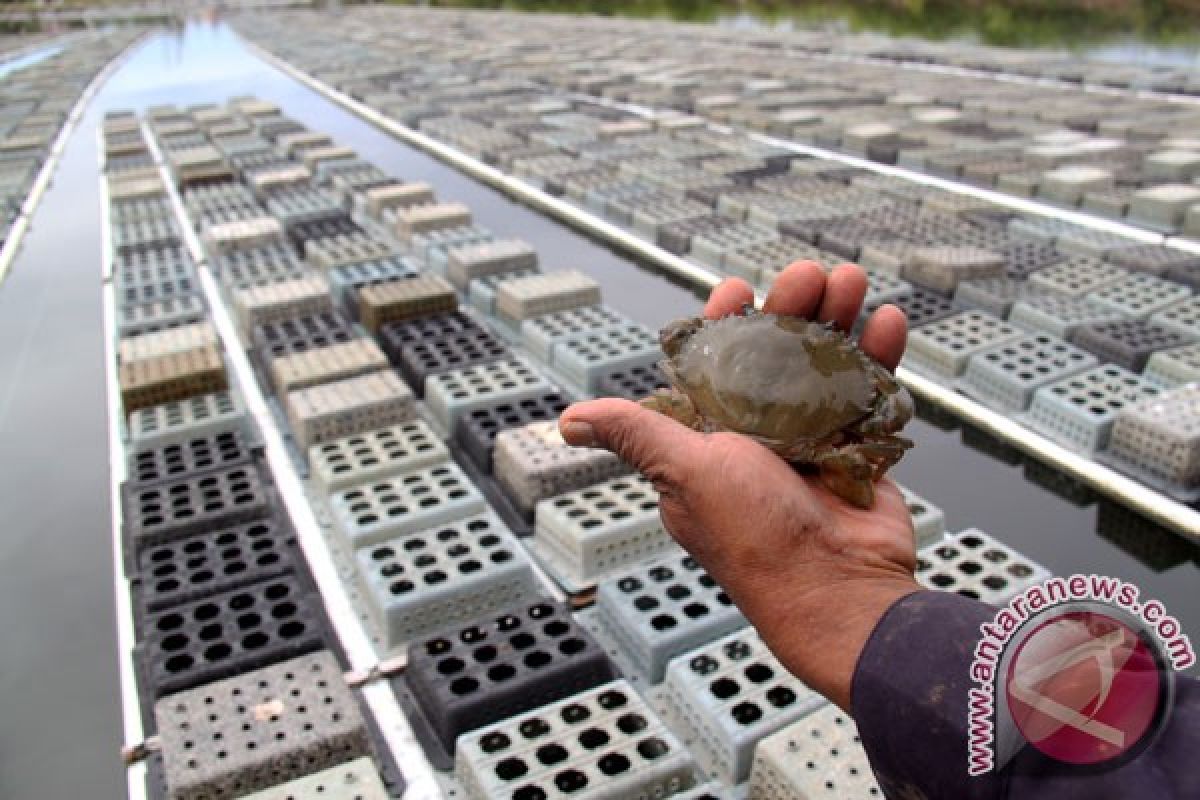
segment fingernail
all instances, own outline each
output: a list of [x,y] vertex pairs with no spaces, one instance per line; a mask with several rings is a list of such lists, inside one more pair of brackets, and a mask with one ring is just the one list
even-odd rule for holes
[[570,444],[576,446],[594,446],[596,442],[594,430],[591,424],[583,421],[574,420],[566,423],[561,427],[561,432],[565,440]]

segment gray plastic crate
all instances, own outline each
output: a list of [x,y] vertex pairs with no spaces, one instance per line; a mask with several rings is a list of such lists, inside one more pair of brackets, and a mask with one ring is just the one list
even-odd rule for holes
[[724,269],[727,255],[734,251],[780,239],[780,234],[774,229],[761,224],[750,222],[699,233],[691,238],[689,253],[693,258],[702,263]]
[[1190,342],[1187,337],[1141,320],[1126,319],[1120,321],[1087,325],[1076,328],[1070,338],[1072,343],[1095,354],[1101,359],[1135,372],[1140,372],[1151,355],[1160,350],[1181,346]]
[[1073,257],[1034,272],[1029,278],[1030,286],[1040,290],[1078,297],[1083,296],[1105,286],[1116,283],[1128,277],[1129,271],[1096,259],[1084,257]]
[[360,585],[365,591],[365,604],[382,637],[385,648],[392,649],[451,625],[468,622],[488,614],[538,598],[539,584],[526,555],[504,523],[492,512],[486,511],[387,539],[356,551]]
[[984,404],[1001,411],[1021,411],[1029,407],[1036,389],[1093,367],[1098,363],[1095,357],[1049,334],[1038,333],[1025,335],[976,354],[970,358],[963,380],[963,389]]
[[1036,294],[1036,290],[1031,290],[1024,281],[1007,277],[998,277],[961,281],[954,292],[954,302],[961,307],[981,310],[1001,318],[1007,318],[1014,302]]
[[493,474],[513,503],[522,513],[531,514],[539,501],[629,472],[630,468],[615,455],[600,448],[578,448],[567,445],[558,430],[556,419],[507,429],[497,434],[493,452]]
[[421,419],[372,430],[313,446],[309,450],[310,473],[315,484],[328,493],[449,460],[449,452],[438,436]]
[[963,374],[970,358],[976,354],[1019,337],[1021,333],[1017,328],[992,315],[978,311],[965,311],[917,328],[910,333],[905,365],[942,380],[952,380]]
[[525,362],[517,357],[427,376],[425,387],[425,401],[431,413],[448,435],[453,434],[462,415],[479,408],[506,401],[510,401],[555,390],[554,386]]
[[1116,415],[1123,408],[1159,394],[1161,390],[1141,377],[1115,365],[1106,364],[1036,390],[1029,412],[1022,419],[1030,426],[1049,438],[1071,449],[1087,454],[1094,454],[1105,446]]
[[[1022,328],[1046,332],[1062,338],[1069,338],[1075,329],[1081,326],[1122,320],[1123,316],[1118,313],[1100,306],[1085,298],[1043,292],[1020,298],[1014,303],[1008,317],[1009,322]],[[1036,287],[1030,287],[1036,293]]]
[[350,545],[355,548],[363,547],[404,534],[411,533],[481,513],[486,509],[486,503],[479,491],[457,465],[451,462],[445,462],[411,470],[385,479],[357,485],[333,494],[330,499],[330,508],[337,527]]
[[747,627],[672,661],[666,672],[664,692],[668,718],[673,721],[709,775],[730,786],[742,783],[750,774],[755,747],[760,740],[826,704],[825,699],[791,675],[768,649],[754,630]]
[[846,798],[861,800],[883,799],[885,795],[878,785],[852,718],[836,706],[828,705],[759,742],[750,775],[748,797],[754,800],[832,800]]
[[130,414],[128,426],[131,449],[135,452],[168,444],[184,442],[197,435],[206,435],[234,428],[251,440],[256,429],[238,394],[227,390],[140,409]]
[[950,591],[997,606],[1003,605],[1018,593],[1043,582],[1052,576],[1049,570],[978,529],[969,528],[919,552],[915,576],[917,581],[933,590]]
[[606,305],[594,305],[556,312],[535,317],[524,321],[521,325],[522,342],[535,357],[546,363],[551,363],[553,349],[557,343],[569,337],[587,333],[599,333],[630,323],[629,318]]
[[1088,293],[1085,297],[1099,305],[1112,310],[1124,316],[1139,319],[1146,319],[1191,297],[1192,293],[1189,288],[1175,282],[1144,274],[1133,274],[1128,277]]
[[183,295],[148,303],[136,304],[121,304],[116,311],[116,324],[118,335],[124,337],[149,333],[190,324],[204,319],[208,314],[202,295]]
[[758,283],[765,269],[782,269],[797,261],[820,261],[821,253],[816,247],[802,240],[790,237],[783,237],[778,239],[761,242],[745,247],[740,247],[727,253],[723,266],[727,272],[744,278],[752,283]]
[[637,673],[653,684],[661,681],[668,662],[675,657],[746,625],[746,621],[729,597],[692,557],[675,555],[633,568],[601,584],[597,596],[596,612],[598,621],[616,642]]
[[568,797],[580,800],[620,800],[667,797],[692,786],[695,765],[689,752],[626,681],[619,680],[460,737],[457,748],[455,774],[468,800],[561,800]]
[[329,651],[321,651],[163,698],[154,706],[166,780],[171,800],[206,800],[260,789],[371,754],[367,730],[353,696],[343,681],[341,668]]
[[1123,409],[1118,415],[1112,431],[1107,459],[1124,470],[1185,502],[1192,502],[1200,498],[1200,384],[1192,384],[1164,391],[1160,396]]
[[1157,326],[1185,336],[1190,341],[1200,341],[1200,297],[1193,296],[1158,311],[1149,317],[1150,323]]
[[613,479],[542,501],[536,506],[534,546],[553,571],[575,587],[588,585],[617,570],[625,569],[639,562],[662,556],[678,547],[664,527],[659,513],[658,494],[647,479],[637,474]]
[[1143,372],[1143,377],[1148,381],[1158,386],[1169,388],[1195,382],[1200,382],[1200,343],[1187,346],[1160,351],[1150,357]]
[[245,796],[245,800],[389,800],[390,796],[372,760],[365,756]]
[[945,533],[945,520],[944,511],[908,488],[900,486],[900,490],[912,518],[916,547],[921,548],[944,537]]
[[599,380],[612,371],[652,365],[664,358],[659,346],[658,335],[647,327],[632,323],[600,331],[591,331],[570,336],[556,342],[552,348],[551,363],[560,373],[590,394],[595,394]]
[[486,243],[469,245],[447,250],[446,275],[459,290],[465,289],[471,281],[491,275],[509,273],[518,270],[536,270],[538,266],[537,254],[531,244],[519,239],[503,239]]
[[948,294],[952,293],[960,281],[972,279],[1004,277],[1006,269],[1003,254],[975,247],[946,245],[916,248],[910,254],[902,274],[905,279],[930,289]]

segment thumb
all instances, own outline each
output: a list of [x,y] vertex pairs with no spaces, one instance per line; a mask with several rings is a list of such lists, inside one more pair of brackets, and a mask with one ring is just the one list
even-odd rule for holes
[[568,443],[575,446],[601,447],[612,452],[644,474],[656,484],[677,485],[688,464],[695,464],[702,455],[703,439],[701,435],[668,417],[629,401],[615,398],[605,398],[574,404],[565,411],[559,421],[560,432]]

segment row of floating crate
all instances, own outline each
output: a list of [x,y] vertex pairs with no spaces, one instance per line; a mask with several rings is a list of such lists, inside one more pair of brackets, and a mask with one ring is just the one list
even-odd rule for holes
[[[826,707],[772,658],[718,585],[672,543],[662,526],[653,489],[608,453],[565,447],[553,420],[571,398],[601,390],[640,396],[658,384],[654,339],[607,306],[582,273],[540,273],[528,247],[492,237],[458,213],[446,216],[446,228],[404,229],[400,212],[379,204],[377,219],[361,195],[386,195],[375,174],[366,190],[342,190],[347,218],[300,222],[289,231],[229,181],[182,187],[185,206],[230,209],[252,225],[217,222],[199,229],[243,341],[223,344],[249,348],[263,384],[276,396],[278,421],[291,432],[325,535],[382,657],[404,651],[408,667],[393,684],[431,763],[443,769],[443,781],[477,797],[626,796],[645,790],[685,797],[722,797],[747,779],[753,792],[810,790],[830,796],[851,780],[867,789],[872,778],[849,721]],[[920,578],[928,584],[998,601],[1045,575],[1045,571],[980,532],[944,539],[940,511],[909,493],[923,556]],[[255,157],[239,173],[247,185],[264,171],[295,170],[270,139],[305,135],[281,116],[262,116],[259,151],[239,140],[239,155]],[[793,741],[812,727],[848,748],[799,773],[773,735]],[[367,261],[328,267],[308,260],[323,239],[348,236],[375,242]],[[572,592],[600,585],[594,608],[580,612],[547,598],[536,574],[539,563]],[[151,128],[171,124],[178,133],[158,137],[165,150],[182,130],[182,112],[151,112]],[[163,754],[178,767],[192,740],[169,738]],[[325,173],[373,175],[353,154],[341,153],[346,168]],[[454,308],[423,302],[424,296],[447,297],[438,277],[454,289]],[[194,396],[166,408],[208,405],[226,394]],[[434,219],[435,197],[422,191],[422,219]],[[368,305],[389,319],[370,331]],[[194,708],[184,702],[175,719],[185,721]],[[381,352],[390,366],[359,354]],[[159,415],[161,405],[133,415]],[[461,292],[472,307],[456,308]],[[691,790],[709,776],[716,784]],[[317,135],[311,147],[330,147]]]

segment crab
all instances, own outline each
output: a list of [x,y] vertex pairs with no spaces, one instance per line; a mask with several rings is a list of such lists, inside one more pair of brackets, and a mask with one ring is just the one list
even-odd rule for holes
[[870,508],[874,501],[874,484],[913,444],[897,434],[913,415],[912,398],[888,370],[861,351],[855,342],[833,326],[797,317],[762,313],[748,306],[742,315],[713,320],[690,318],[670,323],[659,336],[666,359],[659,364],[671,385],[642,400],[642,404],[700,432],[731,431],[753,438],[795,465],[815,469],[826,487],[846,501],[860,508]]

